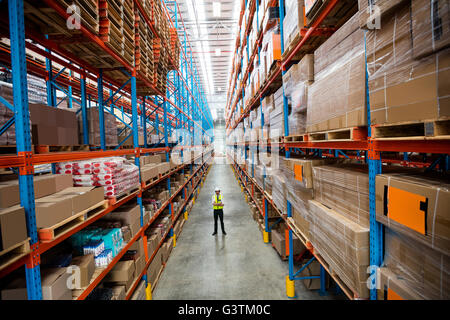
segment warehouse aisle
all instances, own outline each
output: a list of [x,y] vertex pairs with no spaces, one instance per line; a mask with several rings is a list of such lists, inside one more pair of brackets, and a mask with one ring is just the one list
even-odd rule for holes
[[[263,243],[261,233],[251,216],[250,211],[230,166],[222,164],[214,164],[187,221],[158,283],[153,295],[153,299],[206,299],[287,299],[285,292],[285,277],[288,272],[288,263],[281,260],[275,250],[269,245]],[[211,236],[214,228],[212,209],[210,203],[215,185],[221,186],[224,199],[224,219],[227,235],[223,236],[219,230],[218,236]],[[321,299],[330,297],[320,297],[318,293],[304,290],[302,284],[297,280],[296,285],[298,299]]]

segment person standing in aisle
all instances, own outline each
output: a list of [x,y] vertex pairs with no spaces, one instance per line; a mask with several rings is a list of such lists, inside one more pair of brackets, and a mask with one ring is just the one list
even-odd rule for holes
[[226,234],[224,227],[223,216],[223,205],[224,207],[223,201],[223,197],[221,193],[220,194],[220,189],[221,188],[217,187],[215,189],[215,193],[212,197],[212,202],[214,214],[214,231],[213,236],[217,234],[217,221],[219,217],[220,219],[222,233],[223,235],[227,235]]

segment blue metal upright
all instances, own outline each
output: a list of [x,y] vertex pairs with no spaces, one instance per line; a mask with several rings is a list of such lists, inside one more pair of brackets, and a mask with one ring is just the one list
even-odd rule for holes
[[86,100],[87,102],[86,95],[86,74],[84,69],[83,71],[83,75],[82,73],[80,78],[81,104],[82,123],[83,133],[83,144],[88,145],[89,143],[89,139],[87,111]]
[[13,91],[15,118],[16,142],[17,154],[23,156],[25,160],[25,165],[19,172],[19,180],[20,202],[25,211],[28,235],[30,237],[31,248],[32,252],[25,268],[26,274],[28,300],[42,300],[42,293],[40,275],[40,258],[37,252],[38,240],[36,221],[34,195],[33,172],[33,165],[31,161],[31,139],[27,83],[27,74],[25,48],[25,32],[23,2],[22,0],[8,0],[8,8],[10,28],[11,52],[11,59],[13,78]]

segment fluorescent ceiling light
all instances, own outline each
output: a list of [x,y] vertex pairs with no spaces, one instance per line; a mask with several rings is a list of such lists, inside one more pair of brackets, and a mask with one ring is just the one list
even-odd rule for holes
[[221,56],[221,49],[220,48],[216,48],[215,51],[215,55],[217,56]]
[[221,17],[221,3],[219,2],[213,2],[213,16],[216,17]]

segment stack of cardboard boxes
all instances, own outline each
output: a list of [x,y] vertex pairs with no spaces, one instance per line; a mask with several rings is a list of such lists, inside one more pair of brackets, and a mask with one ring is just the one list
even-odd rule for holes
[[[89,140],[89,144],[92,145],[97,146],[101,144],[100,132],[99,107],[92,107],[87,110]],[[118,146],[118,135],[117,128],[116,119],[114,115],[104,110],[105,139],[106,146]],[[80,135],[79,138],[80,144],[83,140],[83,131],[82,116],[81,111],[78,115],[78,123]]]

